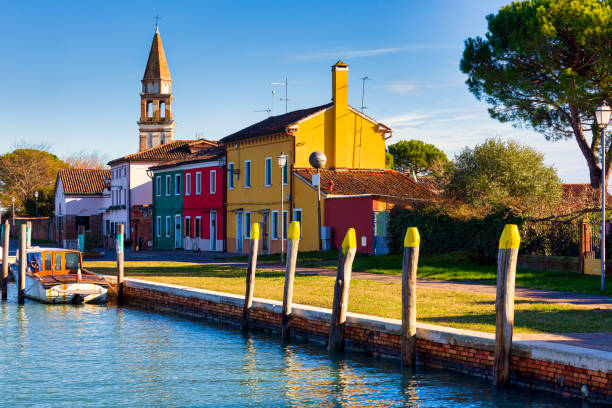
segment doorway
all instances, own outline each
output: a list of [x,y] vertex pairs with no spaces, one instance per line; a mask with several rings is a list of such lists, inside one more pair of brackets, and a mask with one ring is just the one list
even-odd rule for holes
[[261,227],[262,231],[261,230],[262,238],[262,252],[265,253],[269,253],[269,217],[269,210],[264,210],[262,213],[262,223]]
[[182,230],[182,224],[181,219],[182,219],[181,215],[176,214],[178,215],[175,215],[175,249],[181,248]]
[[217,244],[216,246],[217,236],[217,215],[216,210],[211,210],[210,215],[210,250],[215,251],[217,250]]
[[244,229],[243,218],[243,212],[241,211],[237,211],[236,214],[236,224],[237,228],[236,235],[236,252],[241,253],[243,252]]

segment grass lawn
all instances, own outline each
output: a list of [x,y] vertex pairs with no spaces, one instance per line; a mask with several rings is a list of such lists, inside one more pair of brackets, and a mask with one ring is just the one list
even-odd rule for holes
[[[495,331],[495,296],[491,295],[423,288],[418,291],[418,306],[417,319],[423,322],[459,328],[491,332]],[[612,311],[595,309],[567,304],[551,304],[518,298],[515,311],[515,333],[551,332],[556,333],[587,332],[612,332]],[[226,266],[218,266],[176,262],[125,262],[125,276],[244,295],[245,287],[245,270]],[[400,284],[354,280],[350,283],[349,311],[359,313],[401,319],[401,288]],[[297,275],[295,279],[294,296],[295,303],[331,308],[334,279],[329,277]],[[255,297],[282,300],[284,272],[258,271],[256,275]],[[93,271],[104,274],[115,274],[115,263],[106,261],[87,261],[84,266]]]
[[[457,281],[468,281],[496,285],[496,266],[481,263],[468,253],[462,252],[454,252],[440,255],[420,255],[418,277],[423,278]],[[573,273],[536,271],[525,269],[517,269],[516,285],[523,288],[540,289],[612,296],[612,285],[607,285],[606,291],[602,293],[600,289],[600,277]],[[358,254],[355,259],[353,267],[354,271],[382,274],[401,275],[402,255],[398,254],[371,256]],[[335,250],[325,252],[310,252],[300,253],[298,259],[298,265],[304,267],[335,268],[338,254]],[[263,255],[258,258],[258,263],[279,263],[279,255]]]

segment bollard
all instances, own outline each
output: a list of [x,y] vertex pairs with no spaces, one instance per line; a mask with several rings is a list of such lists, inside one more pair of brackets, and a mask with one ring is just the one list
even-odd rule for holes
[[25,280],[27,260],[26,246],[27,242],[27,225],[22,223],[20,231],[20,238],[19,261],[19,266],[18,283],[17,281],[18,289],[18,304],[25,304]]
[[31,246],[32,227],[32,223],[29,221],[27,221],[26,226],[26,248],[30,248]]
[[494,364],[494,370],[493,377],[494,385],[503,386],[507,385],[509,380],[509,372],[510,356],[512,343],[514,316],[514,301],[516,268],[520,238],[517,225],[511,224],[506,224],[499,242],[499,247],[497,267],[496,315],[495,349]]
[[252,301],[254,289],[254,283],[257,260],[259,237],[260,233],[259,231],[259,223],[252,223],[250,233],[250,249],[247,269],[246,278],[246,290],[244,302],[243,313],[241,324],[241,330],[244,331],[248,330],[248,324],[249,316],[252,305]]
[[404,247],[402,277],[402,321],[401,344],[401,360],[403,366],[412,367],[415,365],[416,355],[416,309],[417,287],[417,274],[420,240],[420,236],[417,227],[409,227],[406,232],[404,242]]
[[124,301],[124,224],[117,224],[118,231],[116,237],[117,266],[117,302],[119,306],[123,305]]
[[283,299],[281,322],[281,338],[284,340],[289,340],[290,334],[290,323],[292,303],[294,280],[300,235],[300,224],[298,221],[294,221],[289,225],[287,255],[285,277]]
[[3,238],[2,261],[1,293],[2,299],[4,301],[8,300],[7,299],[7,291],[9,264],[9,252],[10,230],[10,223],[6,219],[3,228]]
[[346,316],[348,304],[348,298],[350,281],[353,263],[356,251],[356,236],[354,228],[349,228],[342,244],[342,250],[339,257],[336,280],[334,287],[334,294],[328,344],[328,351],[342,351],[344,348],[344,340]]
[[82,252],[86,251],[85,250],[85,227],[84,225],[80,225],[78,231],[78,250]]

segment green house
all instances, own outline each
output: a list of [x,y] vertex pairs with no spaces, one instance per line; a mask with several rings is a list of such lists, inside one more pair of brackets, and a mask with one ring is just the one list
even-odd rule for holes
[[174,170],[163,165],[152,167],[153,177],[153,248],[160,250],[168,250],[182,247],[183,191],[183,170]]

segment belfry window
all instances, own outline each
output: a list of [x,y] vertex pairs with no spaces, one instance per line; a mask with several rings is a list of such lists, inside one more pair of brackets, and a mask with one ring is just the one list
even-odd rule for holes
[[152,101],[148,101],[147,104],[147,118],[151,119],[152,117],[153,119],[153,103]]
[[164,119],[166,116],[166,106],[165,102],[161,102],[160,105],[160,118]]

